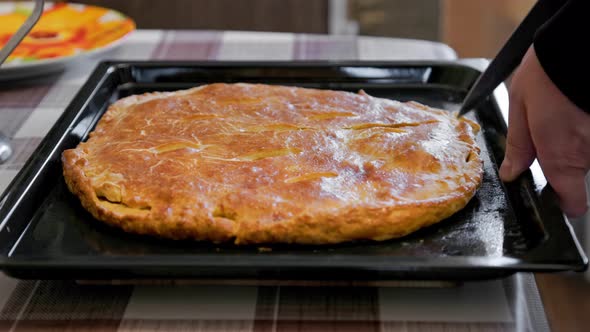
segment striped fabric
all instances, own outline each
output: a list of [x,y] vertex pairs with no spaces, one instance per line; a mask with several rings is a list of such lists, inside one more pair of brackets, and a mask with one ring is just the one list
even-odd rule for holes
[[[101,284],[66,280],[15,280],[0,273],[0,331],[316,331],[548,331],[547,323],[533,277],[523,273],[503,280],[467,283],[461,285],[414,283],[399,283],[397,287],[307,286],[201,285],[189,282],[146,282],[135,284],[106,282]],[[454,52],[444,45],[432,42],[362,37],[204,31],[154,31],[137,31],[119,48],[107,54],[74,63],[59,76],[2,85],[0,92],[0,131],[11,138],[15,155],[5,164],[0,166],[0,191],[4,190],[76,93],[98,60],[104,59],[241,60],[386,60],[412,59],[451,60],[455,58]]]

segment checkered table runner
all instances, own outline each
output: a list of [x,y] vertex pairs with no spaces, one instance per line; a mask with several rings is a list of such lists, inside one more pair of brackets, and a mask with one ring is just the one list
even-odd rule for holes
[[[523,273],[503,280],[468,283],[451,287],[425,287],[419,283],[403,287],[212,286],[188,284],[130,285],[97,284],[91,285],[64,280],[15,280],[0,273],[0,331],[324,331],[538,331],[549,330],[533,277]],[[136,31],[118,48],[108,54],[79,61],[57,76],[11,83],[0,83],[0,131],[11,138],[15,155],[5,164],[0,166],[0,192],[6,188],[84,82],[92,69],[101,58],[135,60],[157,59],[184,60],[451,60],[457,56],[445,45],[423,41],[345,36],[303,35],[266,33],[199,31],[153,31]]]

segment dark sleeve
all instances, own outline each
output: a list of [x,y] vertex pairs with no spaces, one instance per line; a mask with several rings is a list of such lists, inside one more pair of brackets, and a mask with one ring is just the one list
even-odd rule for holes
[[569,0],[554,16],[537,31],[534,41],[535,52],[544,70],[557,87],[575,104],[587,112],[590,112],[590,0]]

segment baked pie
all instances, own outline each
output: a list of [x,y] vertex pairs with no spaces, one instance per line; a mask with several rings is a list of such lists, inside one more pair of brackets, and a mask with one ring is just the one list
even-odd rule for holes
[[157,92],[123,98],[110,106],[86,142],[63,153],[63,170],[67,186],[95,218],[130,233],[147,234],[170,239],[189,239],[242,244],[278,243],[325,244],[367,239],[380,241],[400,237],[446,218],[463,208],[474,195],[482,180],[482,164],[475,138],[480,126],[448,111],[431,108],[415,102],[404,103],[370,96],[362,91],[355,93],[294,87],[239,83],[235,84],[212,84],[175,92]]

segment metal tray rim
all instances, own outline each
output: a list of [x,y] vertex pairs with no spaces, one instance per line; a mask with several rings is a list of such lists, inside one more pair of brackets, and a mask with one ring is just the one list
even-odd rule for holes
[[[6,205],[12,189],[19,183],[26,183],[34,180],[40,173],[25,178],[25,170],[37,166],[41,161],[41,167],[44,167],[43,160],[44,156],[53,153],[49,144],[55,141],[60,142],[65,137],[68,122],[74,121],[77,115],[72,114],[74,109],[82,109],[88,102],[89,97],[96,93],[104,79],[104,75],[123,67],[136,66],[158,67],[163,66],[187,67],[204,66],[213,67],[217,66],[300,67],[310,66],[314,67],[369,66],[395,66],[404,67],[427,66],[444,66],[474,68],[456,61],[279,61],[266,62],[252,61],[222,61],[218,62],[196,61],[103,61],[97,65],[87,81],[81,88],[65,111],[15,178],[0,197],[0,211],[6,212],[0,215],[5,220],[0,220],[0,232],[4,227],[8,219],[17,207],[17,204],[7,209]],[[573,269],[580,271],[587,268],[588,260],[574,234],[570,223],[564,218],[565,225],[580,257],[576,262],[562,263],[535,262],[534,260],[527,262],[506,257],[500,259],[463,256],[459,257],[445,257],[434,259],[426,259],[421,262],[410,256],[407,261],[402,256],[394,261],[401,268],[421,269],[429,267],[467,269],[483,269],[511,271],[556,271]],[[139,266],[156,262],[166,266],[181,263],[183,256],[165,256],[167,260],[163,260],[157,254],[149,257],[137,257],[130,259],[123,256],[101,257],[94,257],[95,261],[85,261],[86,265],[78,268],[99,269],[108,263],[112,267],[131,265]],[[27,259],[0,255],[0,268],[9,272],[13,269],[32,268],[72,268],[72,262],[65,261],[60,264],[42,259]],[[241,256],[248,259],[248,265],[266,266],[264,256],[246,254]],[[379,263],[379,259],[366,259],[367,264],[357,264],[353,266],[348,262],[348,267],[361,269],[374,267]],[[333,256],[306,258],[338,267],[333,261],[339,257]],[[290,261],[290,255],[273,255],[274,258],[286,259],[284,267],[296,267],[302,265]],[[205,266],[208,259],[207,255],[200,254],[200,264],[189,264],[186,266]],[[212,264],[220,267],[225,266],[219,255],[212,255],[216,260]],[[277,266],[275,262],[267,266]],[[60,138],[51,140],[55,136]]]

